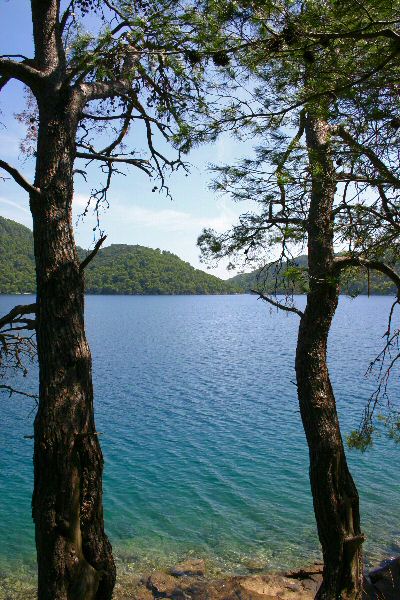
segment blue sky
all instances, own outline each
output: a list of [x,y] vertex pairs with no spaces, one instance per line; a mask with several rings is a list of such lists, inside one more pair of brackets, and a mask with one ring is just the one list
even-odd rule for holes
[[[108,236],[106,245],[114,243],[138,244],[171,251],[198,268],[207,269],[200,263],[196,240],[203,227],[213,227],[221,232],[229,227],[243,210],[243,206],[232,203],[229,197],[219,197],[207,188],[212,178],[206,167],[210,163],[232,162],[249,150],[249,144],[245,145],[225,135],[214,144],[198,148],[189,155],[188,160],[193,165],[187,178],[182,171],[174,174],[167,180],[174,200],[169,199],[163,194],[150,192],[155,183],[135,168],[126,169],[127,177],[115,176],[109,196],[110,207],[102,216],[101,224]],[[25,158],[21,153],[19,145],[25,129],[13,116],[23,109],[25,102],[23,86],[15,82],[9,82],[0,95],[0,157],[19,168],[27,178],[33,179],[33,161]],[[32,56],[32,42],[30,8],[28,0],[0,0],[0,54],[20,53]],[[0,215],[32,227],[27,194],[12,181],[0,182]],[[75,179],[74,222],[86,204],[91,189],[98,181],[97,171],[93,170],[87,184],[78,174]],[[79,246],[88,247],[93,243],[93,231],[94,219],[90,215],[76,225],[76,239]],[[209,271],[223,278],[231,276],[235,273],[226,271],[225,264]],[[140,132],[136,137],[130,136],[133,147],[144,147],[144,141]]]

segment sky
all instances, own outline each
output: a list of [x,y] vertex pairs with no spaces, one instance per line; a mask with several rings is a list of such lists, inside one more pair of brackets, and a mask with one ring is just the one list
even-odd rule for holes
[[[243,206],[233,203],[228,196],[221,197],[208,188],[213,176],[206,168],[211,163],[220,164],[233,162],[250,151],[250,146],[224,135],[211,145],[206,145],[193,151],[188,157],[191,167],[188,176],[181,172],[174,173],[168,179],[172,200],[162,193],[150,191],[156,183],[134,167],[125,170],[126,176],[115,176],[109,196],[110,208],[102,214],[101,227],[107,235],[106,244],[137,244],[171,251],[198,268],[206,270],[207,266],[200,262],[196,240],[204,227],[211,227],[221,232],[229,228],[243,211]],[[17,167],[27,179],[33,181],[34,161],[23,156],[20,149],[20,142],[25,133],[24,127],[14,118],[25,106],[25,98],[23,86],[17,82],[10,82],[0,94],[0,158]],[[28,0],[0,0],[0,54],[21,54],[32,56],[32,27]],[[74,219],[77,245],[87,248],[93,245],[95,219],[90,215],[83,220],[78,218],[85,207],[91,190],[99,181],[99,172],[93,169],[87,183],[77,174],[75,178]],[[0,181],[0,215],[14,220],[31,228],[32,224],[26,192],[11,180]],[[208,271],[222,278],[230,277],[236,273],[226,269],[227,261]],[[130,139],[133,145],[145,146],[140,131],[136,138],[131,134]]]

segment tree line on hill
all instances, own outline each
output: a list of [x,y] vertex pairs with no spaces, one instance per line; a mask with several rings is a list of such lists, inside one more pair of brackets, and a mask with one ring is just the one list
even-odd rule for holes
[[[288,267],[271,263],[263,268],[247,273],[238,274],[225,281],[195,268],[172,253],[135,245],[114,244],[100,250],[86,270],[86,293],[91,294],[163,295],[219,294],[248,293],[255,289],[264,293],[291,294],[303,294],[308,292],[307,258],[303,256],[296,258]],[[34,294],[36,288],[32,232],[26,227],[11,220],[0,217],[0,294]],[[342,282],[342,292],[351,296],[359,294],[392,294],[396,291],[392,281],[380,273],[372,272],[369,280],[364,270],[354,268]],[[88,255],[86,251],[78,247],[78,253],[82,261]]]
[[[131,294],[135,295],[194,294],[226,294],[239,293],[242,289],[233,283],[227,282],[193,267],[170,252],[134,245],[115,244],[99,250],[95,258],[86,268],[86,294]],[[32,232],[28,228],[13,221],[0,217],[0,294],[35,293],[36,285]],[[78,246],[78,255],[82,261],[88,253]]]
[[[308,263],[307,256],[302,255],[283,263],[279,262],[269,263],[249,273],[240,273],[230,278],[229,282],[236,285],[244,292],[259,291],[265,294],[290,295],[295,294],[305,294],[309,292]],[[354,267],[350,269],[341,277],[340,286],[340,293],[352,297],[360,295],[396,295],[397,290],[392,280],[382,273],[374,271],[369,272],[366,268]]]

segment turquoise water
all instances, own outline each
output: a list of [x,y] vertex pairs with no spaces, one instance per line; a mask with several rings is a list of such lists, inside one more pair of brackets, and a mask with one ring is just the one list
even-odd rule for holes
[[[97,429],[103,433],[101,440],[105,458],[104,496],[106,524],[121,568],[140,572],[154,566],[167,566],[189,555],[205,556],[211,571],[245,572],[251,560],[270,568],[292,567],[320,557],[309,489],[307,451],[297,405],[293,368],[298,316],[271,311],[253,296],[141,297],[94,297],[86,298],[87,328],[93,354]],[[18,569],[29,571],[34,568],[33,528],[30,517],[30,498],[32,482],[32,441],[22,438],[31,433],[34,407],[28,399],[1,397],[0,452],[0,573]],[[369,362],[381,345],[390,298],[359,298],[352,300],[342,297],[329,342],[330,366],[344,433],[356,426],[365,402],[375,383],[363,377]],[[400,550],[399,491],[396,465],[399,448],[382,435],[368,453],[349,452],[349,462],[360,492],[363,526],[367,534],[367,559],[371,564]],[[17,303],[32,301],[28,295],[21,298],[1,296],[0,314]],[[34,390],[34,373],[26,381]]]

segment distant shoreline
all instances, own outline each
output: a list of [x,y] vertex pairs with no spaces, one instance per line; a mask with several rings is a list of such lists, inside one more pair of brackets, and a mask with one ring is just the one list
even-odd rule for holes
[[[308,289],[307,264],[307,256],[303,255],[296,258],[288,271],[276,267],[277,263],[272,262],[265,266],[260,277],[260,268],[250,272],[237,274],[225,279],[195,267],[171,252],[138,245],[112,244],[100,249],[95,258],[85,269],[86,287],[89,295],[156,295],[227,295],[246,294],[262,285],[265,293],[270,293],[275,287],[284,294],[292,289],[302,295]],[[35,266],[32,230],[16,222],[0,216],[0,295],[16,294],[16,290],[35,290]],[[348,291],[350,295],[367,295],[369,290],[371,295],[389,295],[395,292],[393,286],[382,274],[372,273],[370,279],[361,268],[352,272],[351,277],[342,279],[342,289]],[[78,260],[83,261],[87,256],[88,251],[77,246]],[[31,292],[19,291],[24,295]]]
[[[176,297],[180,296],[185,297],[195,297],[236,296],[244,296],[242,295],[258,297],[256,296],[258,295],[248,291],[247,292],[201,293],[202,294],[188,293],[179,293],[175,294],[153,293],[154,294],[146,293],[141,294],[139,293],[108,293],[86,292],[83,294],[86,296],[100,296],[111,297],[115,296],[138,297]],[[346,297],[350,299],[355,299],[359,297],[389,297],[395,295],[390,292],[371,292],[370,294],[362,293],[358,294],[354,297],[345,293],[338,294],[342,297]],[[35,296],[36,292],[0,293],[0,296]],[[307,293],[295,293],[292,297],[306,297]],[[275,295],[279,297],[286,296],[282,292]],[[273,296],[276,294],[268,294]]]

